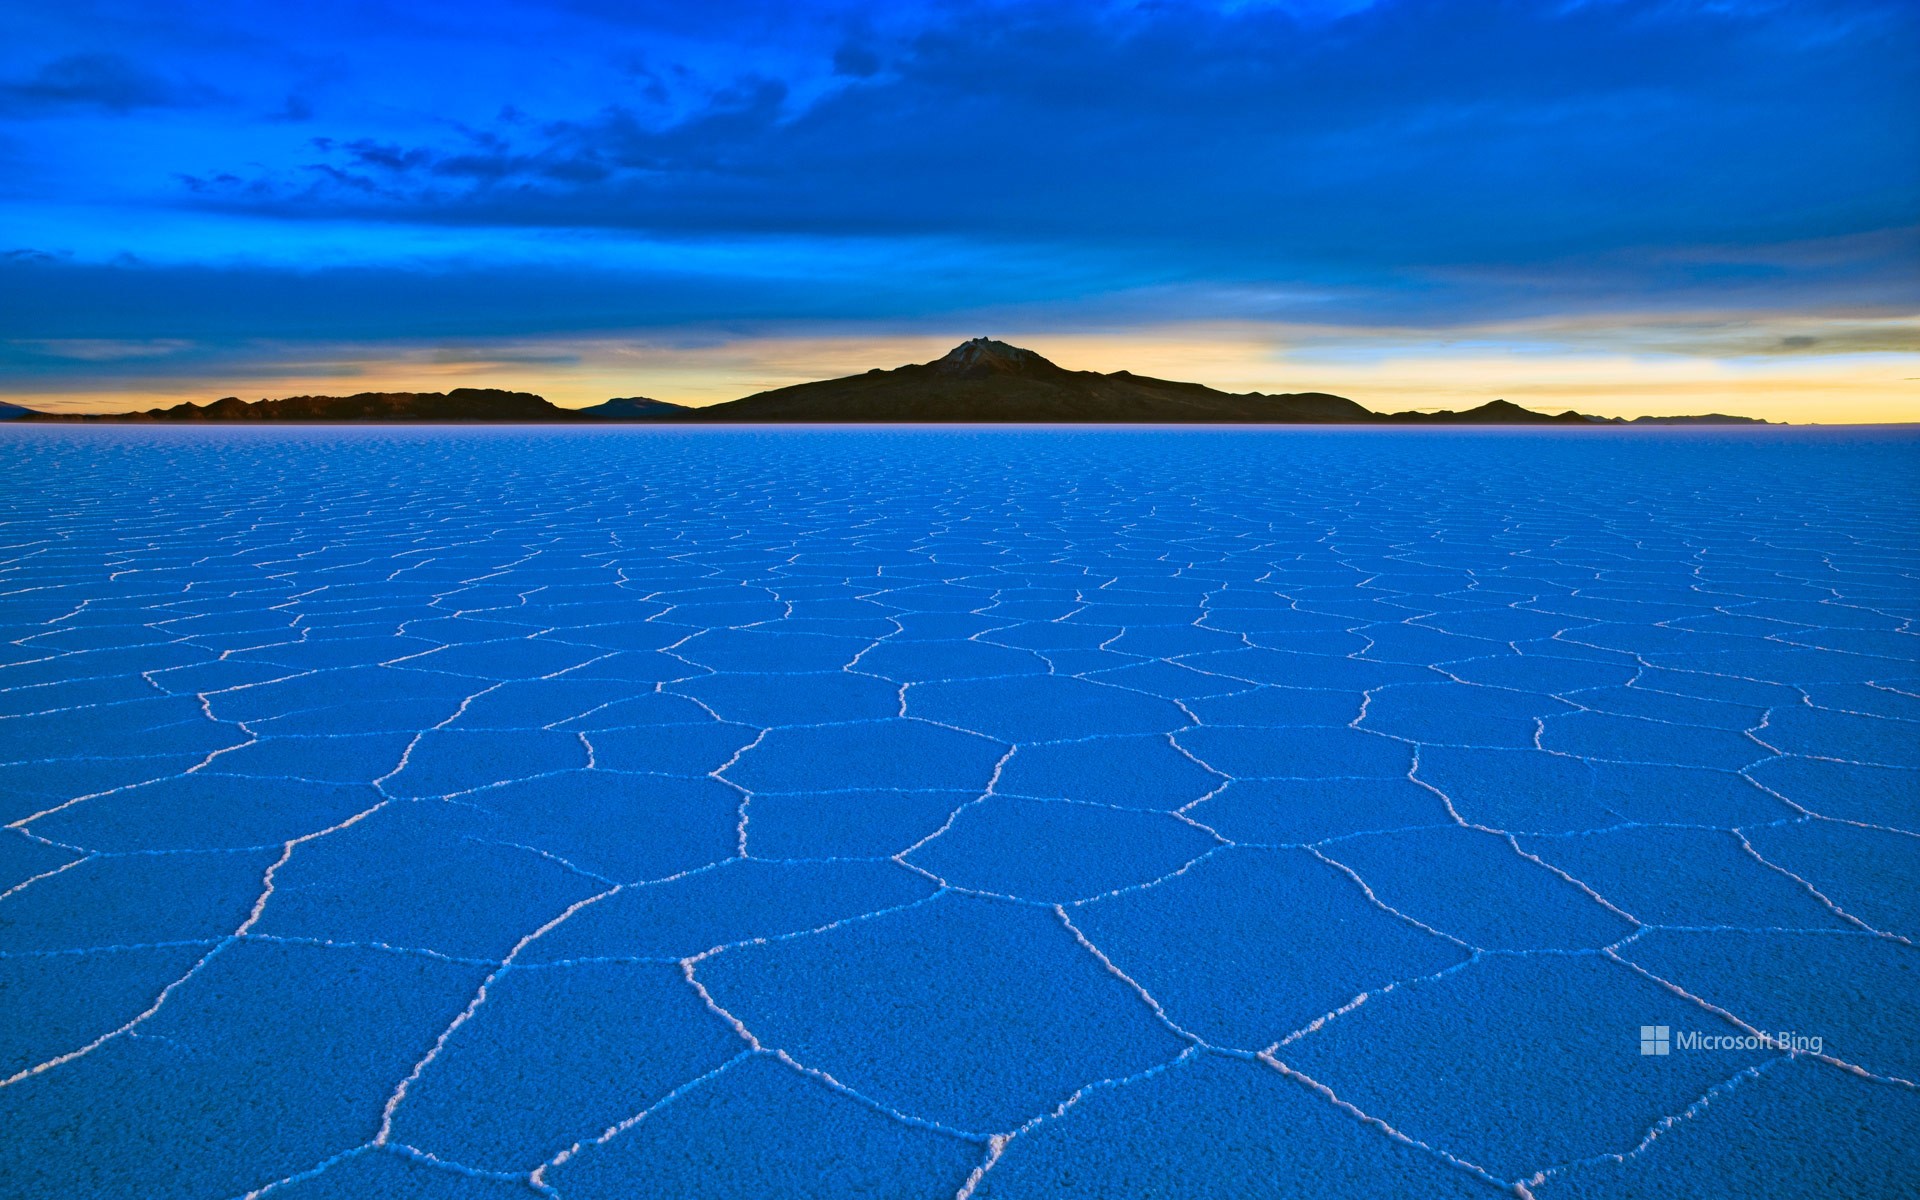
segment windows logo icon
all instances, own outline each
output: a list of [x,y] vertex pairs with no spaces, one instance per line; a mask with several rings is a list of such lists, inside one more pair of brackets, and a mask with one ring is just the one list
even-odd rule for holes
[[1640,1055],[1668,1055],[1670,1051],[1670,1030],[1668,1026],[1640,1026]]

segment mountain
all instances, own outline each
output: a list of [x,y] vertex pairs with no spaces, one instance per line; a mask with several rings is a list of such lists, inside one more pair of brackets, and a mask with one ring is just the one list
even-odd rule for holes
[[0,401],[0,420],[10,420],[38,415],[35,410],[22,406]]
[[643,397],[612,398],[601,403],[573,410],[583,416],[605,420],[620,420],[651,419],[684,415],[694,410],[685,406]]
[[344,397],[304,396],[247,402],[234,397],[119,414],[47,414],[0,403],[0,418],[48,421],[231,422],[784,423],[1154,423],[1536,425],[1759,423],[1751,419],[1714,414],[1686,417],[1597,418],[1570,411],[1557,414],[1538,413],[1502,399],[1461,411],[1376,413],[1347,398],[1325,393],[1229,393],[1199,384],[1150,378],[1122,370],[1110,373],[1067,370],[1029,350],[986,338],[973,338],[932,362],[780,388],[699,409],[641,397],[614,398],[582,409],[562,408],[533,393],[463,387],[447,392],[366,392]]
[[1031,351],[985,338],[974,338],[935,361],[782,388],[687,412],[686,420],[702,422],[798,422],[1221,423],[1321,423],[1370,421],[1376,415],[1349,399],[1322,393],[1232,394],[1197,384],[1154,379],[1122,371],[1109,374],[1064,369]]

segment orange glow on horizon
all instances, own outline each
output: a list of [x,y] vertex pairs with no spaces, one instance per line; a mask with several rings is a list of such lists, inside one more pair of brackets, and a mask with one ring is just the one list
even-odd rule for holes
[[[1580,329],[1548,338],[1519,326],[1435,335],[1429,331],[1277,328],[1253,325],[1186,325],[1105,334],[966,330],[957,333],[859,336],[833,334],[744,337],[678,345],[636,337],[556,338],[462,347],[338,347],[287,355],[270,366],[209,371],[204,378],[156,376],[111,387],[36,390],[30,385],[0,390],[0,399],[51,412],[105,412],[137,410],[236,395],[245,399],[370,391],[440,391],[465,385],[531,391],[569,408],[634,394],[695,406],[712,404],[777,387],[935,359],[966,337],[979,332],[1036,350],[1067,369],[1130,372],[1244,392],[1325,391],[1347,396],[1376,411],[1471,407],[1499,397],[1544,412],[1571,409],[1600,416],[1679,415],[1718,412],[1798,423],[1920,423],[1920,353],[1905,348],[1830,354],[1727,355],[1610,351],[1603,328],[1582,346]],[[1886,322],[1895,333],[1911,334],[1915,321]]]

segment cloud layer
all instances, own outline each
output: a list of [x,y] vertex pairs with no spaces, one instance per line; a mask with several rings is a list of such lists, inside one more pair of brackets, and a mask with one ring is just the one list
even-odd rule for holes
[[[149,5],[90,2],[0,14],[0,227],[0,315],[17,364],[37,342],[183,340],[224,362],[249,344],[510,337],[626,331],[643,338],[981,326],[1119,331],[1206,320],[1429,331],[1542,318],[1641,322],[1658,313],[1881,319],[1920,311],[1920,65],[1920,10],[1898,0],[1801,4],[1683,0],[889,4],[366,3],[298,12],[227,2],[160,17]],[[1792,332],[1750,354],[1887,352]],[[34,358],[39,376],[93,377]],[[1690,353],[1676,337],[1652,353]]]

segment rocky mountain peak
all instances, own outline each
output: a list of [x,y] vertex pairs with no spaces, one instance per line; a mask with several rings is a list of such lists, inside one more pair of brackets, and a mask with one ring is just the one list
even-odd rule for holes
[[999,374],[1029,374],[1059,370],[1051,362],[1033,351],[984,337],[977,337],[961,343],[943,357],[928,365],[941,373],[976,377]]

